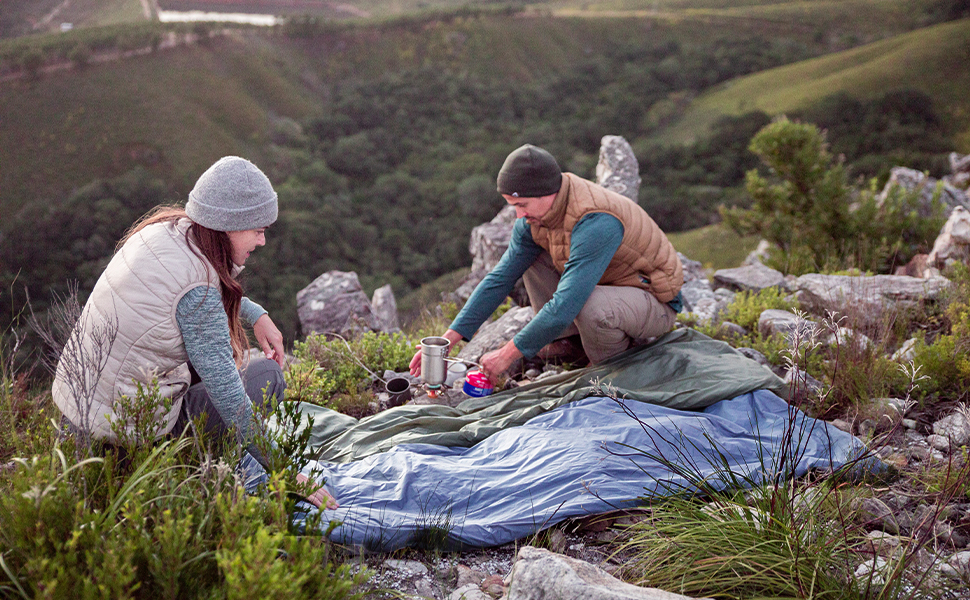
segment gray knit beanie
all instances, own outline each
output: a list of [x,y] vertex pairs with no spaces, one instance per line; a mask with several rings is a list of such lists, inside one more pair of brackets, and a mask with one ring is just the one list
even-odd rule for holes
[[265,174],[251,162],[239,157],[227,156],[220,159],[201,175],[189,195],[185,210],[190,219],[203,226],[218,231],[238,231],[256,229],[269,226],[277,219],[278,211],[277,194]]
[[530,144],[525,144],[508,155],[497,177],[497,191],[501,194],[519,197],[540,197],[558,193],[561,186],[562,173],[555,159],[548,151]]

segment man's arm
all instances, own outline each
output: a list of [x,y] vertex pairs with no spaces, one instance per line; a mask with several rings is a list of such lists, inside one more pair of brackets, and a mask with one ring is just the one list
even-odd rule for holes
[[544,346],[555,339],[576,318],[605,272],[622,240],[624,228],[618,219],[606,213],[593,213],[582,218],[573,229],[570,244],[570,256],[553,297],[538,313],[532,321],[516,335],[513,341],[515,347],[526,357],[532,357]]

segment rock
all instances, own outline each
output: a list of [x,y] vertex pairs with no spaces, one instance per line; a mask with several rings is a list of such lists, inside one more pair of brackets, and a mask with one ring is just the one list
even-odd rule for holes
[[606,135],[601,140],[599,159],[596,169],[597,182],[605,188],[625,196],[636,202],[638,201],[638,194],[641,181],[638,162],[630,145],[622,136]]
[[421,562],[413,560],[388,559],[383,562],[388,568],[400,571],[404,571],[411,574],[423,575],[428,573],[428,568]]
[[824,385],[805,371],[796,367],[787,372],[783,379],[785,384],[791,389],[793,389],[796,395],[806,395],[809,397],[817,397],[824,392]]
[[892,574],[889,562],[883,558],[877,556],[870,560],[859,565],[854,574],[857,580],[857,584],[860,589],[864,590],[868,588],[880,588],[885,585],[888,576]]
[[932,201],[939,183],[940,191],[939,199],[948,210],[958,206],[968,207],[968,197],[963,191],[945,182],[940,182],[914,169],[903,167],[894,167],[891,171],[889,179],[877,199],[877,203],[880,207],[890,195],[901,190],[907,192],[920,190],[918,212],[920,216],[926,218],[932,216]]
[[937,450],[948,452],[950,451],[950,441],[948,438],[941,435],[934,434],[930,434],[926,439],[929,445]]
[[839,326],[834,332],[830,333],[826,339],[826,345],[833,346],[860,351],[874,347],[874,342],[866,335],[849,328]]
[[375,290],[371,300],[371,305],[382,331],[390,333],[399,332],[400,328],[399,319],[395,297],[393,293],[391,285],[389,284]]
[[891,361],[904,363],[911,361],[915,358],[915,347],[917,343],[917,338],[909,338],[891,357]]
[[481,590],[477,584],[468,584],[455,590],[448,596],[448,600],[493,600],[490,596]]
[[427,579],[423,578],[420,578],[414,581],[415,591],[420,599],[429,598],[435,598],[436,585]]
[[964,414],[957,412],[939,420],[933,424],[933,433],[941,437],[948,439],[951,446],[961,446],[970,442],[970,422]]
[[966,172],[970,172],[970,154],[966,155],[962,155],[956,152],[951,152],[948,157],[951,171],[954,175]]
[[707,271],[699,261],[695,261],[688,258],[680,252],[677,253],[681,261],[682,265],[684,281],[686,283],[698,280],[702,280],[707,283]]
[[865,498],[861,503],[859,509],[862,516],[870,524],[888,534],[896,535],[900,535],[900,526],[895,516],[894,512],[883,500],[876,498]]
[[485,579],[481,584],[479,588],[493,598],[497,598],[503,595],[505,591],[505,586],[502,575],[494,574],[485,578]]
[[653,588],[643,588],[620,581],[594,565],[575,559],[530,546],[524,546],[518,551],[517,559],[509,576],[507,600],[684,600],[688,597]]
[[927,269],[929,267],[927,254],[916,254],[907,264],[896,268],[893,274],[921,278],[927,277],[928,273]]
[[970,259],[970,212],[961,206],[955,207],[934,243],[933,248],[927,258],[927,265],[939,269],[943,269],[955,263],[967,263]]
[[947,279],[940,277],[925,279],[893,275],[855,276],[808,274],[797,278],[790,284],[802,306],[816,313],[824,314],[828,311],[849,316],[855,325],[878,326],[887,312],[915,307],[924,301],[935,301],[952,285]]
[[506,206],[489,222],[473,228],[470,236],[469,251],[473,259],[471,270],[451,295],[450,299],[460,304],[464,303],[487,273],[496,265],[507,248],[509,244],[514,223],[516,219],[514,206]]
[[380,331],[381,326],[369,300],[360,285],[357,274],[353,272],[330,271],[319,276],[306,287],[297,293],[297,310],[301,325],[304,334],[317,333],[326,334],[335,333],[347,338],[356,336],[366,331]]
[[776,334],[784,334],[791,345],[795,340],[807,340],[817,334],[820,326],[812,321],[799,316],[789,311],[777,309],[769,309],[762,312],[758,321],[758,329],[762,336],[766,338]]
[[727,337],[732,336],[741,337],[746,336],[749,332],[743,327],[730,321],[722,321],[718,326],[718,333],[722,336]]
[[736,293],[724,288],[711,292],[710,284],[705,281],[696,280],[684,285],[682,291],[688,305],[684,310],[693,315],[699,324],[709,324],[717,321],[718,317],[732,302]]
[[724,287],[734,291],[760,291],[771,287],[785,288],[785,278],[782,273],[759,263],[736,268],[717,270],[714,274],[714,288]]
[[747,265],[763,264],[768,259],[771,248],[771,243],[766,240],[762,239],[755,250],[748,254],[748,255],[744,260],[742,264]]
[[512,307],[495,322],[483,325],[468,344],[460,351],[457,357],[463,359],[478,362],[483,354],[496,349],[508,342],[532,320],[534,313],[532,307]]
[[457,582],[456,587],[460,588],[469,584],[473,584],[479,586],[486,576],[481,572],[470,568],[464,565],[458,565],[457,570]]
[[970,551],[962,551],[954,554],[947,559],[947,564],[957,572],[963,579],[970,579]]
[[851,423],[843,419],[834,419],[830,424],[840,430],[848,433],[852,433],[852,427]]
[[755,349],[744,347],[739,347],[734,349],[739,353],[756,362],[764,366],[769,366],[770,364],[765,355]]

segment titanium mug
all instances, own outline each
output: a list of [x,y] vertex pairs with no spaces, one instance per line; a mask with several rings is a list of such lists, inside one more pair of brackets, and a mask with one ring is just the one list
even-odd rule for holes
[[421,348],[421,377],[429,387],[436,388],[441,386],[446,381],[446,362],[445,358],[448,353],[450,343],[447,338],[435,336],[422,338],[420,342]]

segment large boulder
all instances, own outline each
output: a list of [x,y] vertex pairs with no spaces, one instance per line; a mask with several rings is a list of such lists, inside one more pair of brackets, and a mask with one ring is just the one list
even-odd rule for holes
[[932,215],[932,200],[939,186],[940,190],[939,198],[948,212],[959,205],[970,209],[970,200],[964,191],[945,181],[939,181],[920,171],[904,167],[894,167],[891,171],[889,179],[876,201],[881,205],[894,191],[895,187],[907,192],[920,191],[918,214],[923,217],[928,217]]
[[808,274],[799,277],[789,283],[789,288],[794,290],[799,301],[804,308],[819,314],[825,314],[829,311],[849,317],[852,322],[867,326],[877,326],[889,311],[911,308],[925,301],[936,301],[951,284],[946,278],[938,277],[925,279],[895,275],[855,276]]
[[735,292],[744,291],[759,291],[774,287],[785,289],[785,277],[781,272],[759,263],[739,267],[717,270],[714,274],[714,288],[727,288]]
[[641,181],[638,162],[630,144],[622,136],[608,135],[602,138],[598,163],[596,167],[597,182],[605,188],[625,196],[636,202],[638,201],[638,194]]
[[297,310],[304,336],[312,333],[337,334],[345,338],[354,337],[366,331],[381,331],[381,324],[374,312],[370,301],[362,289],[357,274],[353,272],[344,272],[335,270],[323,274],[297,293]]
[[766,338],[776,334],[784,334],[791,345],[795,340],[806,341],[811,337],[816,337],[820,330],[819,325],[812,321],[799,316],[789,311],[777,309],[769,309],[762,312],[758,321],[758,329],[760,334]]
[[508,590],[506,600],[688,600],[689,597],[653,588],[640,587],[620,581],[602,569],[584,561],[531,546],[525,546],[520,549],[508,579]]
[[458,353],[458,358],[478,362],[483,355],[502,346],[510,340],[530,322],[534,316],[533,308],[527,307],[512,307],[497,320],[482,326],[471,341]]
[[400,328],[399,317],[395,297],[391,285],[389,284],[375,290],[371,300],[372,309],[380,325],[381,330],[389,333],[400,332]]
[[958,262],[966,263],[970,262],[970,212],[961,206],[954,208],[949,218],[935,242],[932,250],[926,260],[927,265],[938,269],[942,269]]
[[477,285],[492,268],[496,265],[507,248],[509,244],[514,223],[516,219],[515,210],[512,206],[505,206],[490,222],[474,227],[470,235],[469,250],[473,258],[471,270],[451,295],[451,299],[460,305],[467,301]]

